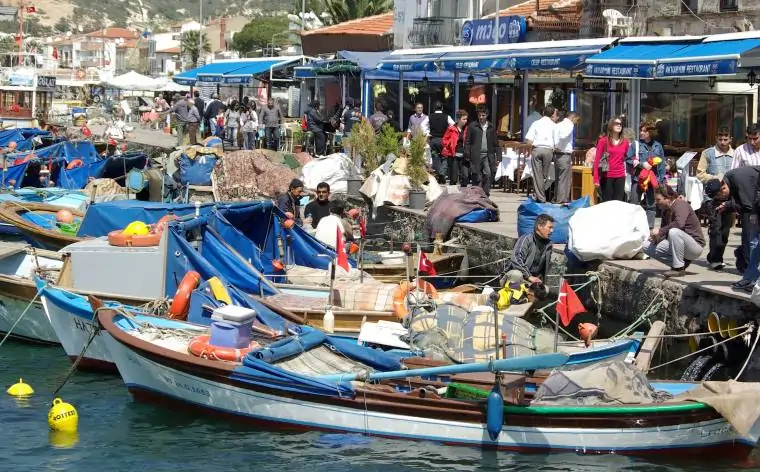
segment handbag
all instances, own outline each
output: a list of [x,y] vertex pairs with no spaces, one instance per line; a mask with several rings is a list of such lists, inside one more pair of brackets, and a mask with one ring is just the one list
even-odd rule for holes
[[599,166],[599,172],[608,172],[609,168],[609,163],[608,142],[605,137],[605,143],[604,150],[600,159]]

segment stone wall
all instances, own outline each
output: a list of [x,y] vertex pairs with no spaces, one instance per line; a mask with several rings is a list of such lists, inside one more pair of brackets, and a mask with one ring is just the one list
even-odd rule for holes
[[685,0],[688,4],[696,3],[696,8],[693,8],[694,14],[682,12],[682,0],[646,0],[639,3],[639,8],[636,15],[637,19],[646,19],[646,34],[662,34],[663,28],[669,29],[671,36],[713,34],[731,32],[754,30],[754,25],[760,24],[760,0],[739,0],[738,5],[739,10],[735,12],[720,12],[720,0],[696,0],[696,2],[689,2]]

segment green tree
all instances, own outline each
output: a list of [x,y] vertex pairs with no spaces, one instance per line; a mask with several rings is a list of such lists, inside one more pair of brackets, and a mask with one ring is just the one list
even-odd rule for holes
[[[200,36],[200,32],[196,30],[191,30],[182,34],[181,43],[181,47],[182,55],[190,57],[190,67],[193,68],[197,67],[198,61],[201,55]],[[204,53],[207,53],[211,52],[211,46],[207,34],[204,34],[202,48]]]
[[64,33],[71,31],[71,26],[67,17],[60,17],[54,26],[54,30],[57,32]]
[[325,11],[329,14],[331,23],[335,24],[374,15],[385,13],[392,9],[392,3],[388,0],[324,0],[325,4]]
[[266,49],[271,42],[276,46],[280,46],[288,42],[287,38],[289,21],[285,16],[261,16],[255,18],[245,25],[242,30],[234,35],[232,40],[231,49],[239,53],[241,57],[245,57],[259,49]]

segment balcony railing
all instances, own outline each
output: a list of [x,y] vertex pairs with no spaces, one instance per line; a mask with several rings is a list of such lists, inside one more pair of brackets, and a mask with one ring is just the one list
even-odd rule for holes
[[413,47],[423,47],[452,45],[456,44],[459,37],[459,25],[460,19],[447,17],[414,18],[413,26],[408,38]]

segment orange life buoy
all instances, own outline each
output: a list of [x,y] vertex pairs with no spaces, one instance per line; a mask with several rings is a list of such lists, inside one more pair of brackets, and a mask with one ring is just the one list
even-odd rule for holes
[[153,231],[160,235],[164,230],[167,226],[169,221],[172,221],[177,219],[176,215],[171,214],[167,214],[162,217],[154,226]]
[[70,170],[74,168],[81,167],[84,165],[83,161],[80,159],[73,159],[66,167],[67,170]]
[[186,273],[179,285],[169,310],[170,318],[173,319],[185,320],[187,316],[191,294],[200,283],[201,279],[201,275],[195,271],[191,271]]
[[393,301],[392,310],[399,320],[405,318],[408,314],[408,310],[406,304],[406,299],[409,293],[415,290],[421,291],[431,298],[437,298],[438,293],[435,287],[430,283],[421,279],[417,279],[415,282],[409,283],[405,281],[400,283],[399,286],[394,289],[392,297]]
[[108,241],[110,245],[120,247],[150,247],[159,245],[161,237],[161,233],[157,232],[151,232],[145,235],[125,235],[122,230],[115,230],[108,233]]
[[188,345],[188,351],[195,356],[210,360],[220,360],[225,361],[238,362],[253,349],[261,347],[256,341],[252,341],[246,348],[233,348],[218,346],[214,346],[210,344],[210,335],[201,335],[191,340]]

